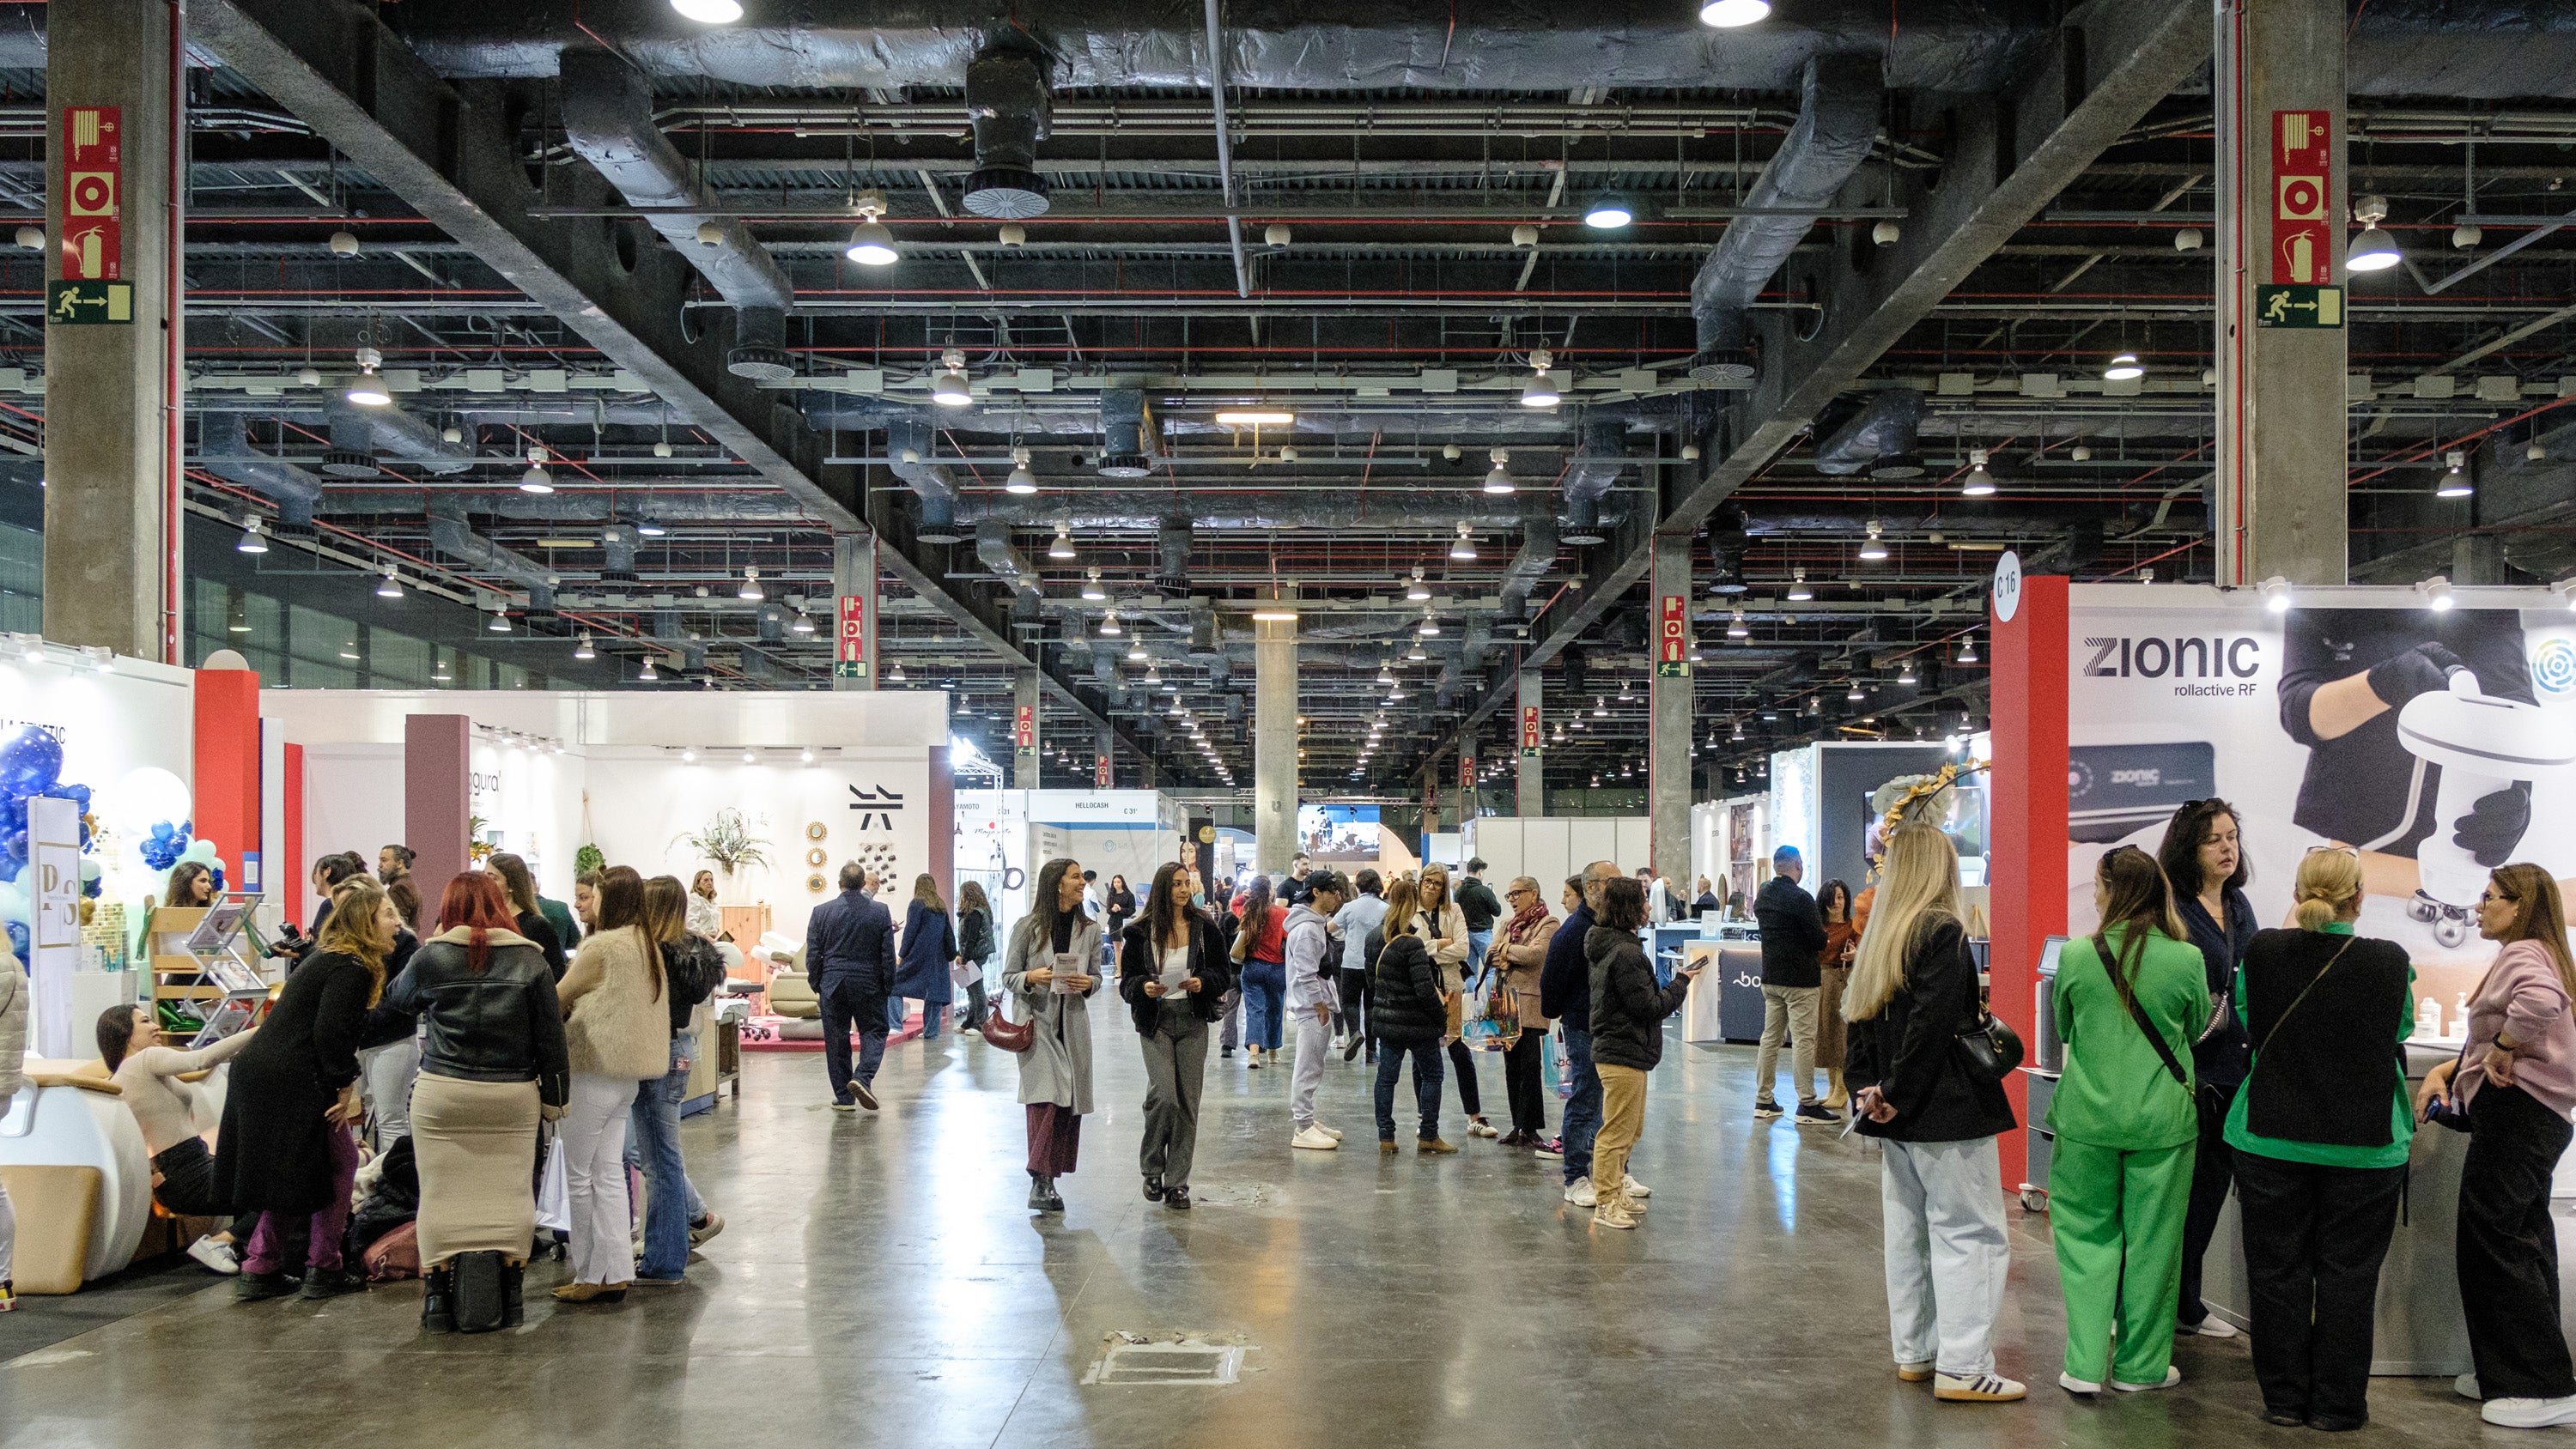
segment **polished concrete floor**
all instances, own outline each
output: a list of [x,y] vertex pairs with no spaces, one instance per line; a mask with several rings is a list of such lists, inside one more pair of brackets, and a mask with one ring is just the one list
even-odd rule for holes
[[[477,1337],[420,1335],[414,1284],[332,1302],[237,1305],[221,1283],[0,1364],[0,1447],[608,1445],[810,1446],[1547,1446],[1774,1445],[2151,1446],[2307,1442],[2259,1422],[2244,1342],[2185,1341],[2179,1391],[2080,1404],[2054,1389],[2060,1316],[2045,1219],[2013,1212],[2016,1260],[2000,1345],[2004,1369],[2034,1385],[2026,1404],[1943,1406],[1889,1372],[1874,1158],[1853,1139],[1750,1119],[1750,1048],[1672,1048],[1655,1079],[1635,1172],[1655,1190],[1643,1231],[1603,1232],[1558,1199],[1554,1166],[1478,1140],[1445,1161],[1375,1153],[1365,1064],[1332,1065],[1321,1106],[1351,1146],[1329,1155],[1287,1148],[1287,1071],[1212,1060],[1193,1214],[1143,1202],[1134,1165],[1142,1070],[1125,1026],[1099,1022],[1100,1097],[1061,1219],[1027,1213],[1014,1059],[974,1039],[900,1045],[888,1055],[880,1114],[833,1115],[818,1056],[753,1055],[742,1096],[683,1129],[695,1178],[729,1223],[678,1286],[610,1308],[558,1311],[542,1290],[561,1269],[534,1274],[525,1329]],[[1243,1346],[1241,1381],[1227,1387],[1112,1387],[1083,1381],[1120,1335]],[[2379,1380],[2362,1444],[2503,1439],[2440,1382]],[[1501,1106],[1499,1063],[1482,1063],[1489,1108]]]

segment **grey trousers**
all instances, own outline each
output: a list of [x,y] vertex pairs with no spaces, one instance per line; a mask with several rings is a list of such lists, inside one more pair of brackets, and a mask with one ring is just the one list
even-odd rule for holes
[[1140,1153],[1140,1166],[1143,1176],[1162,1179],[1167,1186],[1186,1186],[1190,1180],[1208,1047],[1208,1025],[1191,1017],[1183,1027],[1166,1016],[1154,1031],[1140,1037],[1148,1081]]
[[1314,1006],[1291,1008],[1295,1032],[1294,1061],[1291,1095],[1292,1123],[1301,1130],[1315,1124],[1314,1102],[1331,1048],[1332,1026],[1318,1020]]
[[1791,1042],[1793,1079],[1797,1098],[1802,1105],[1817,1102],[1814,1080],[1819,987],[1762,986],[1765,1014],[1755,1068],[1758,1101],[1772,1101],[1778,1056],[1785,1036]]
[[1221,1015],[1221,1048],[1230,1052],[1242,1044],[1242,1029],[1243,1021],[1242,1004],[1243,994],[1239,985],[1222,994],[1219,1000]]
[[410,1099],[422,1056],[418,1035],[359,1052],[361,1097],[367,1109],[369,1133],[375,1151],[389,1151],[395,1142],[410,1134]]

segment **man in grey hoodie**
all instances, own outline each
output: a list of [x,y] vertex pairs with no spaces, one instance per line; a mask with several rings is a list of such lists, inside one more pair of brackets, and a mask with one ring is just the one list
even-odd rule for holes
[[1340,1008],[1338,1021],[1345,1061],[1358,1057],[1365,1041],[1365,1010],[1367,990],[1366,939],[1382,925],[1388,908],[1381,894],[1382,880],[1374,868],[1363,868],[1352,878],[1355,889],[1331,919],[1340,939]]
[[1339,1146],[1340,1132],[1315,1123],[1314,1101],[1327,1057],[1338,990],[1325,971],[1337,955],[1330,939],[1329,923],[1351,894],[1347,878],[1330,869],[1313,871],[1302,883],[1306,892],[1286,917],[1285,935],[1287,1007],[1297,1032],[1291,1096],[1294,1131],[1291,1147],[1331,1151]]

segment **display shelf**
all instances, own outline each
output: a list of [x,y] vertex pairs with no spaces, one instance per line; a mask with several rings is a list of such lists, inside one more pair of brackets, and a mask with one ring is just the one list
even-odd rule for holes
[[[162,907],[152,911],[146,931],[154,1015],[166,1029],[181,1029],[192,1019],[202,1028],[212,1018],[227,1026],[217,1035],[228,1035],[256,1015],[257,1005],[270,994],[271,986],[259,963],[264,947],[251,924],[251,913],[259,898],[223,895],[206,907]],[[228,1013],[226,1003],[239,1003]]]

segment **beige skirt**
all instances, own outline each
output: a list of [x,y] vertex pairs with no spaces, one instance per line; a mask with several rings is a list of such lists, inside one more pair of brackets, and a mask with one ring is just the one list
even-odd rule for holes
[[535,1082],[491,1083],[448,1078],[424,1071],[415,1081],[410,1115],[422,1195],[416,1230],[423,1269],[441,1265],[461,1253],[496,1250],[520,1260],[529,1252],[535,1224],[534,1168],[541,1099]]
[[1849,967],[1829,966],[1821,970],[1821,986],[1818,999],[1818,1020],[1815,1062],[1819,1068],[1838,1071],[1844,1069],[1846,1063],[1847,1025],[1842,1016],[1842,997],[1851,973]]

